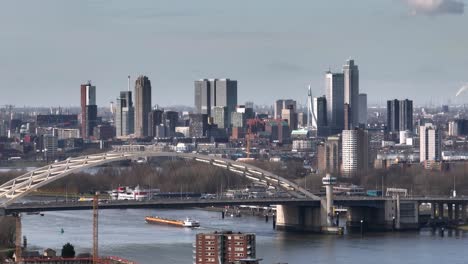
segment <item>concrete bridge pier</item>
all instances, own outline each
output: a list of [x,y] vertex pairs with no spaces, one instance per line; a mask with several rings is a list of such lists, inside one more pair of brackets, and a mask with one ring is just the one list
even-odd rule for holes
[[460,218],[460,204],[455,204],[454,216],[454,220],[458,222],[459,222]]
[[438,217],[439,219],[443,219],[444,217],[444,204],[440,202],[438,204]]
[[461,209],[462,207],[461,215],[462,221],[466,222],[467,220],[467,208],[466,204],[462,204]]
[[295,231],[321,232],[322,222],[321,211],[321,207],[292,206],[277,205],[277,219],[276,226],[278,230]]
[[453,220],[453,204],[451,203],[449,203],[447,204],[448,208],[448,220],[451,221]]
[[436,203],[431,203],[431,218],[434,219],[436,218]]

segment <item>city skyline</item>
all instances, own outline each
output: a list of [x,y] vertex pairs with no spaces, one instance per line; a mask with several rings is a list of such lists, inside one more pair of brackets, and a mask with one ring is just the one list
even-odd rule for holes
[[[468,67],[464,64],[467,55],[464,48],[468,38],[459,32],[459,25],[467,22],[463,4],[449,10],[439,6],[418,5],[417,1],[366,1],[333,3],[300,1],[292,5],[261,1],[250,4],[246,11],[241,3],[219,3],[211,1],[200,3],[185,3],[181,10],[179,3],[143,2],[137,7],[121,2],[112,7],[86,1],[67,5],[54,1],[40,2],[41,15],[30,12],[36,8],[25,8],[19,16],[7,11],[20,4],[3,3],[1,20],[6,37],[1,45],[0,77],[7,91],[0,104],[12,103],[18,105],[78,105],[71,95],[76,84],[91,78],[98,88],[97,105],[106,105],[115,99],[115,93],[125,89],[127,74],[135,77],[141,74],[148,76],[157,90],[168,92],[152,98],[154,103],[170,105],[192,105],[193,80],[206,77],[225,76],[239,81],[239,102],[256,99],[258,104],[271,104],[277,98],[291,98],[305,106],[308,83],[312,85],[313,95],[320,95],[324,87],[322,75],[329,68],[336,72],[341,66],[344,59],[352,57],[359,62],[361,75],[360,92],[369,94],[369,105],[377,103],[382,105],[396,93],[405,94],[405,98],[416,98],[415,104],[457,102],[462,102],[466,95],[455,98],[456,91],[468,80],[463,77]],[[343,22],[351,20],[354,24],[352,31],[340,29]],[[48,92],[35,94],[34,98],[23,97],[33,89]],[[226,19],[215,25],[208,22],[222,14]],[[325,15],[328,17],[326,26],[319,26]],[[84,35],[92,40],[85,44],[80,40]],[[340,40],[344,37],[352,39],[344,46]],[[34,7],[37,3],[31,1],[24,4]],[[131,40],[135,37],[143,39],[137,43]],[[62,34],[63,38],[55,39],[56,34]],[[146,60],[140,60],[144,53]],[[222,57],[230,63],[223,63]],[[423,96],[417,96],[423,90]]]

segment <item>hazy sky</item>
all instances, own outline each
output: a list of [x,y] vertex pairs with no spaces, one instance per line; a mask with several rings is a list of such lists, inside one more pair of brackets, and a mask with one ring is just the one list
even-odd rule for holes
[[[161,105],[193,105],[193,81],[202,78],[229,78],[238,80],[239,103],[251,100],[260,104],[271,104],[277,98],[292,98],[304,103],[307,92],[307,85],[311,82],[314,95],[324,94],[324,73],[327,69],[340,70],[346,59],[353,57],[360,68],[361,91],[368,93],[369,102],[381,103],[388,99],[410,97],[418,103],[455,101],[454,96],[458,88],[468,81],[468,20],[463,2],[456,0],[285,0],[134,0],[82,0],[76,1],[53,0],[0,1],[0,106],[9,103],[17,105],[54,106],[79,105],[79,84],[91,79],[97,87],[98,105],[105,105],[116,98],[119,92],[127,89],[127,75],[145,74],[150,78],[153,88],[153,103]],[[468,93],[456,99],[468,101]]]

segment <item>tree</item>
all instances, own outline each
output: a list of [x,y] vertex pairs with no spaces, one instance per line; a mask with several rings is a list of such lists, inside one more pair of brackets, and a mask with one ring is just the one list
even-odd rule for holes
[[62,253],[61,254],[63,258],[74,258],[75,256],[75,252],[73,244],[67,243],[63,246],[62,251]]

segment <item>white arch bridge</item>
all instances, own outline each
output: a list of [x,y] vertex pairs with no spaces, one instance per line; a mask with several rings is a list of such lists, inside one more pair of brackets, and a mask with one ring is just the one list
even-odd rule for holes
[[29,172],[15,178],[7,182],[0,186],[0,207],[6,207],[20,198],[41,187],[68,175],[89,168],[117,161],[128,160],[144,157],[173,157],[191,160],[204,163],[223,168],[240,176],[245,177],[253,181],[278,190],[283,190],[297,198],[310,198],[320,200],[320,198],[294,183],[284,178],[249,164],[233,161],[228,159],[213,157],[197,154],[170,152],[146,151],[136,151],[134,152],[110,152],[71,158],[42,167]]

